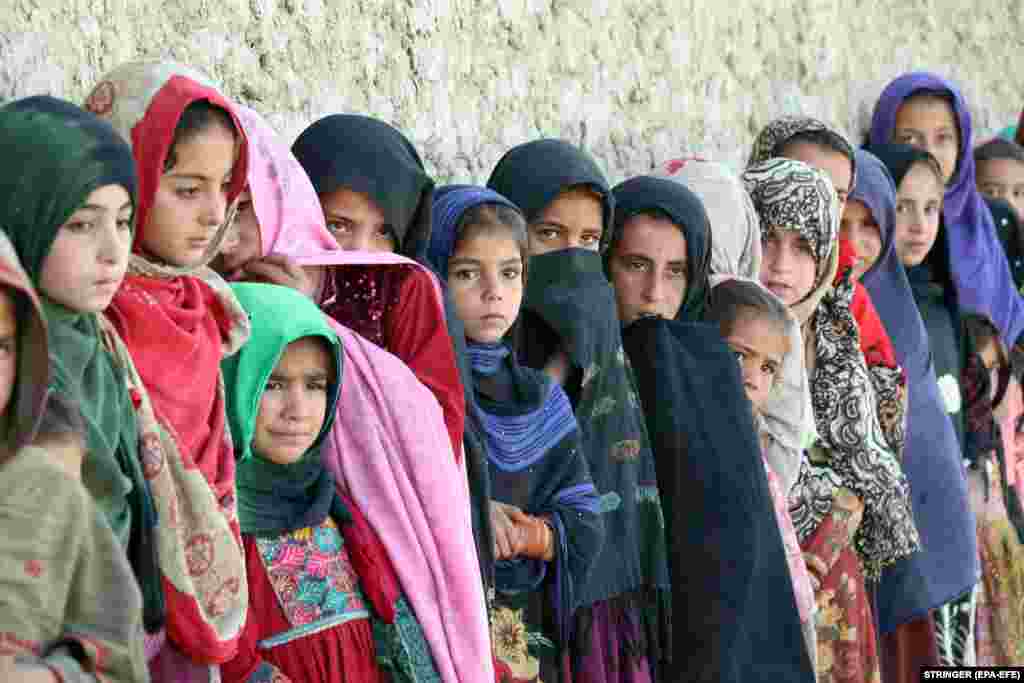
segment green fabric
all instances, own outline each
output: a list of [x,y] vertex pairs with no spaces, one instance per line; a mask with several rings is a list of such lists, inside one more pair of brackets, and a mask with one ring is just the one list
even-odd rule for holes
[[[304,295],[290,288],[265,284],[244,283],[232,285],[233,292],[250,318],[252,335],[240,351],[222,362],[227,398],[227,414],[235,449],[237,464],[236,475],[240,524],[243,532],[262,536],[282,533],[320,523],[326,514],[347,517],[340,502],[333,494],[333,479],[323,467],[320,458],[320,449],[333,424],[337,404],[342,366],[339,339],[318,307]],[[329,387],[326,417],[317,440],[301,460],[289,465],[279,465],[266,460],[253,451],[252,446],[260,403],[268,381],[288,345],[304,337],[319,337],[325,339],[333,349],[336,379]]]

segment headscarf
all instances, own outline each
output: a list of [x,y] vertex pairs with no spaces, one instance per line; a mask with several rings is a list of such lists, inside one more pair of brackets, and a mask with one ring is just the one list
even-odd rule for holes
[[854,158],[854,148],[849,142],[846,136],[833,127],[819,120],[804,116],[783,116],[771,122],[760,132],[754,142],[748,166],[752,166],[773,157],[783,156],[783,151],[793,138],[802,134],[819,132],[832,133],[843,148],[843,155],[850,159],[852,170],[849,190],[856,184],[856,170]]
[[[809,537],[829,512],[836,489],[841,485],[851,489],[863,500],[866,510],[855,541],[867,577],[877,578],[882,568],[919,549],[919,540],[910,509],[908,488],[896,456],[891,452],[878,420],[876,391],[861,352],[856,323],[849,308],[853,293],[853,281],[849,276],[832,288],[832,277],[822,284],[819,277],[818,290],[794,308],[821,294],[816,307],[806,313],[805,322],[813,321],[815,367],[810,381],[819,440],[807,466],[803,467],[791,494],[791,510],[795,527],[802,540]],[[744,177],[762,221],[762,231],[765,236],[778,229],[798,230],[811,245],[819,275],[828,261],[836,263],[839,216],[838,198],[826,175],[799,162],[786,159],[774,159],[749,167]]]
[[[340,338],[345,375],[333,428],[320,458],[354,502],[359,514],[364,514],[385,547],[405,595],[419,620],[438,671],[445,683],[494,679],[492,660],[475,655],[490,648],[480,565],[477,561],[465,473],[457,466],[439,400],[401,359],[332,320],[330,326]],[[285,223],[275,241],[288,244],[289,253],[302,265],[417,271],[426,281],[432,306],[441,307],[438,283],[422,265],[394,253],[372,254],[340,250],[334,245],[323,245],[324,218],[310,212],[311,221]],[[311,193],[287,193],[284,215],[291,215],[294,203],[320,202]],[[249,187],[254,196],[269,189],[258,183]],[[270,240],[261,239],[264,257],[269,253]],[[257,213],[262,234],[264,217]]]
[[[128,554],[145,599],[145,621],[148,631],[158,631],[164,620],[164,605],[154,542],[155,510],[138,458],[138,435],[134,408],[120,369],[111,361],[97,315],[70,310],[42,295],[42,303],[49,325],[52,376],[50,388],[68,397],[80,409],[85,424],[88,455],[83,462],[83,483],[93,496]],[[70,103],[48,97],[33,97],[12,103],[0,111],[0,146],[10,157],[25,160],[17,172],[0,179],[0,195],[5,209],[0,221],[16,252],[23,258],[30,279],[38,285],[42,276],[43,264],[63,224],[83,205],[91,192],[106,185],[120,185],[134,198],[135,174],[130,150],[109,125]]]
[[[664,212],[681,231],[686,241],[687,257],[687,287],[676,321],[695,321],[701,316],[707,303],[708,289],[708,275],[713,243],[708,216],[699,197],[680,183],[651,176],[639,176],[618,184],[612,191],[615,207],[614,226],[609,246],[620,239],[626,222],[634,216],[653,210]],[[605,253],[605,267],[607,272],[610,253],[610,248]]]
[[1007,258],[1014,284],[1020,292],[1024,285],[1024,250],[1021,243],[1021,232],[1024,228],[1016,210],[1005,200],[996,198],[986,197],[984,199],[992,214],[999,239]]
[[[241,144],[227,196],[232,203],[246,185],[247,147],[232,105],[200,74],[174,62],[135,62],[122,65],[104,77],[87,98],[86,109],[111,122],[122,138],[131,143],[138,177],[135,246],[127,276],[106,313],[124,347],[114,353],[133,359],[129,382],[140,396],[138,410],[144,461],[161,522],[159,556],[168,606],[168,636],[193,661],[213,665],[233,656],[244,621],[248,596],[236,514],[234,457],[226,421],[219,361],[237,350],[248,336],[248,320],[225,282],[204,264],[191,269],[151,261],[139,251],[139,235],[145,230],[179,118],[190,103],[206,100],[226,110],[232,118]],[[215,257],[234,214],[232,209],[207,250],[205,262]],[[198,571],[195,564],[198,551],[208,562]]]
[[487,188],[469,185],[450,185],[439,188],[435,194],[435,200],[433,210],[433,226],[427,252],[427,260],[431,267],[446,281],[448,273],[448,261],[453,253],[458,234],[459,223],[466,212],[484,204],[489,204],[505,206],[519,212],[519,208],[501,194]]
[[[622,331],[656,459],[657,477],[664,507],[673,591],[670,680],[737,682],[763,678],[774,681],[814,681],[814,674],[803,643],[799,615],[766,474],[759,451],[756,427],[734,354],[724,342],[716,326],[643,317]],[[623,551],[623,542],[609,541],[618,553]],[[703,404],[716,406],[713,411],[701,411]]]
[[291,150],[308,175],[319,196],[344,188],[369,195],[384,214],[386,222],[393,231],[399,253],[415,259],[422,257],[430,236],[432,197],[434,182],[426,172],[420,157],[409,140],[397,129],[377,119],[359,115],[338,114],[325,117],[308,126],[294,142]]
[[[562,192],[576,186],[583,186],[597,193],[602,199],[605,229],[611,224],[613,203],[606,178],[594,160],[583,150],[565,141],[554,139],[541,139],[519,145],[508,151],[499,161],[488,180],[487,187],[496,191],[506,197],[522,210],[528,221],[534,221],[543,210]],[[601,242],[606,242],[611,235],[604,234]]]
[[814,287],[804,299],[790,307],[801,323],[806,324],[832,285],[839,264],[838,232],[840,219],[838,199],[829,178],[822,173],[800,162],[781,158],[774,158],[753,165],[746,170],[742,177],[761,221],[762,241],[780,229],[797,230],[810,246],[817,266]]
[[874,110],[869,139],[872,146],[892,142],[897,112],[907,98],[923,90],[938,92],[950,99],[960,135],[957,168],[946,188],[942,214],[953,277],[961,308],[985,313],[996,322],[1008,346],[1012,346],[1024,331],[1024,303],[1015,288],[1005,255],[999,242],[992,216],[976,186],[976,168],[973,153],[973,129],[969,109],[959,88],[948,80],[926,72],[911,72],[898,77],[883,90]]
[[[601,601],[623,606],[646,630],[646,643],[625,637],[615,645],[619,653],[647,657],[659,667],[669,667],[670,607],[667,602],[669,584],[662,505],[653,455],[624,349],[613,289],[604,274],[601,256],[589,250],[574,248],[532,256],[521,316],[522,340],[517,355],[530,367],[546,361],[555,345],[564,347],[578,381],[565,388],[573,402],[594,483],[600,495],[607,540],[581,593],[580,604],[587,608]],[[528,220],[533,220],[562,192],[581,185],[600,195],[603,204],[603,246],[610,240],[614,201],[606,179],[591,157],[579,148],[563,141],[547,139],[521,144],[503,155],[487,184],[521,207]],[[580,609],[576,627],[586,634],[593,610]]]
[[[883,573],[878,592],[878,619],[881,632],[891,632],[897,625],[919,617],[969,590],[976,581],[978,569],[974,520],[969,507],[958,442],[936,382],[927,334],[894,243],[896,186],[884,164],[873,153],[857,151],[858,178],[849,199],[863,202],[868,208],[882,236],[882,248],[878,259],[861,278],[893,343],[897,360],[906,375],[909,394],[906,445],[902,465],[910,484],[914,516],[922,540],[922,551]],[[922,152],[905,145],[884,145],[873,149],[891,164],[891,170],[902,179],[913,160],[925,158]]]
[[17,377],[11,399],[6,411],[7,433],[4,437],[3,449],[7,452],[0,452],[0,461],[31,443],[36,436],[46,406],[52,374],[49,358],[49,345],[46,320],[38,297],[28,276],[23,269],[13,246],[4,232],[0,232],[0,283],[15,297],[17,310],[22,314],[18,316]]
[[[333,424],[343,372],[339,340],[316,305],[301,293],[289,288],[266,284],[242,283],[231,286],[237,298],[250,317],[253,333],[246,345],[236,354],[223,362],[228,418],[235,446],[239,502],[239,515],[242,532],[260,537],[275,537],[322,523],[328,515],[340,517],[337,521],[346,521],[348,513],[335,494],[334,477],[321,463],[320,450]],[[331,353],[334,377],[329,383],[325,419],[317,438],[299,461],[286,465],[273,463],[254,451],[252,446],[261,402],[267,383],[289,344],[304,338],[316,338],[325,341]]]
[[661,168],[665,176],[682,184],[699,197],[708,215],[713,238],[711,242],[710,272],[717,274],[731,274],[750,279],[758,279],[760,273],[762,254],[759,220],[750,198],[739,177],[723,164],[695,158],[683,158],[669,161]]
[[289,149],[258,112],[240,105],[236,111],[248,141],[248,182],[253,208],[259,223],[262,253],[294,256],[310,246],[327,251],[339,249],[336,240],[326,227],[320,202],[308,177]]

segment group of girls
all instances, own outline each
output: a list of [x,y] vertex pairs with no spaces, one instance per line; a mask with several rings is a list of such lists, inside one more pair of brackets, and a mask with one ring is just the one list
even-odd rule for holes
[[402,133],[371,117],[333,114],[310,125],[289,148],[256,112],[228,100],[204,74],[171,62],[137,62],[118,67],[97,84],[82,107],[44,95],[0,107],[0,151],[13,162],[0,175],[0,528],[0,679],[27,681],[586,683],[759,680],[846,683],[915,681],[922,664],[1024,664],[1024,451],[1017,444],[1022,396],[1024,308],[1016,288],[1016,171],[1024,182],[1024,153],[1010,140],[975,152],[968,107],[954,84],[923,72],[901,76],[882,92],[864,150],[823,121],[787,116],[764,127],[742,174],[702,159],[679,159],[613,187],[586,151],[554,138],[523,143],[504,154],[485,185],[436,186]]

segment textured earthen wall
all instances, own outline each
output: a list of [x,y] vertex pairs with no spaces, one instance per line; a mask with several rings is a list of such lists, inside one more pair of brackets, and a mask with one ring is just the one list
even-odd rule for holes
[[1024,2],[1012,0],[488,0],[0,0],[0,101],[42,91],[80,101],[100,76],[121,62],[138,57],[173,57],[211,73],[231,96],[262,110],[290,142],[307,123],[328,112],[365,112],[384,118],[408,133],[440,180],[484,180],[506,147],[543,134],[584,143],[603,163],[614,181],[685,150],[740,164],[758,127],[780,113],[803,111],[829,119],[859,135],[879,90],[889,78],[916,66],[955,77],[969,94],[978,130],[990,132],[1014,121],[1024,101]]

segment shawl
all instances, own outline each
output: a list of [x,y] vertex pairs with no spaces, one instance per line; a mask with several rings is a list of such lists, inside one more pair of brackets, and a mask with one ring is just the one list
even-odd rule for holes
[[259,222],[262,253],[294,256],[311,247],[326,251],[338,250],[337,242],[326,226],[318,197],[307,175],[290,150],[257,112],[244,106],[237,106],[237,113],[249,144],[248,182],[253,208]]
[[[814,681],[814,673],[805,648],[793,588],[758,442],[757,431],[734,355],[713,325],[648,318],[637,321],[624,330],[623,339],[635,376],[656,458],[658,480],[665,509],[673,598],[672,680],[728,682],[755,680]],[[715,405],[715,411],[701,411],[697,405]]]
[[[248,321],[225,282],[204,264],[192,269],[151,262],[139,252],[132,255],[129,273],[106,314],[134,362],[147,407],[139,407],[145,466],[160,517],[159,555],[168,606],[168,635],[179,649],[195,661],[213,665],[233,657],[248,601],[236,513],[233,451],[226,425],[220,360],[238,349],[248,336]],[[139,62],[123,65],[104,77],[87,98],[86,108],[111,122],[123,138],[131,142],[140,186],[136,209],[136,250],[157,190],[177,122],[188,104],[205,99],[232,113],[233,108],[202,75],[175,63]],[[244,188],[247,155],[244,139],[228,192],[232,202]],[[232,217],[232,210],[209,247],[207,260],[216,255]]]
[[[687,257],[687,285],[682,304],[676,316],[676,320],[691,321],[699,318],[706,307],[709,286],[707,282],[713,241],[708,217],[700,198],[680,183],[651,176],[639,176],[619,184],[612,190],[615,206],[614,227],[608,244],[613,244],[621,235],[626,222],[635,215],[654,210],[666,214],[681,231],[686,241]],[[606,249],[605,254],[606,273],[611,249]]]
[[490,189],[469,185],[451,185],[439,188],[435,194],[435,201],[433,209],[433,224],[430,241],[427,250],[427,262],[443,279],[447,281],[448,269],[448,261],[454,251],[462,217],[466,212],[483,204],[494,204],[506,206],[519,211],[518,207],[502,195]]
[[[583,150],[565,141],[554,139],[541,139],[519,145],[511,149],[499,160],[488,181],[487,186],[506,197],[522,210],[528,221],[534,221],[539,213],[562,192],[572,187],[583,186],[590,188],[602,197],[606,233],[612,219],[613,203],[606,178],[594,160]],[[601,242],[606,242],[609,236],[605,234]]]
[[[112,362],[99,329],[98,315],[69,310],[43,296],[43,308],[49,324],[51,377],[50,387],[78,406],[85,424],[88,455],[83,464],[83,481],[128,554],[145,599],[145,625],[150,632],[159,630],[164,620],[164,606],[154,542],[155,512],[138,457],[138,439],[134,408],[119,369]],[[17,172],[0,181],[0,197],[6,210],[0,221],[33,283],[40,283],[44,261],[63,224],[96,188],[112,184],[122,185],[131,197],[136,185],[131,151],[109,125],[70,103],[48,97],[34,97],[11,103],[0,112],[0,147],[12,158],[26,159]]]
[[882,235],[882,250],[878,260],[861,278],[892,341],[898,363],[906,375],[908,394],[906,443],[902,465],[910,484],[914,516],[922,541],[922,551],[884,572],[878,588],[878,619],[881,632],[890,632],[899,624],[917,618],[971,589],[978,579],[978,566],[974,517],[968,504],[966,484],[962,471],[960,449],[936,379],[927,333],[894,244],[895,210],[895,185],[892,175],[901,181],[914,159],[924,158],[922,153],[907,145],[885,145],[872,149],[883,159],[859,150],[857,154],[858,177],[850,198],[863,202],[869,208]]
[[[722,164],[695,159],[678,159],[666,163],[664,170],[668,177],[683,184],[700,197],[708,213],[712,235],[710,271],[713,276],[736,276],[759,281],[762,254],[761,245],[760,222],[751,200],[740,178]],[[789,333],[790,347],[794,351],[786,356],[776,386],[762,412],[762,426],[773,437],[763,452],[784,491],[788,493],[797,476],[807,435],[814,432],[814,423],[804,362],[802,333],[798,324],[793,324]]]
[[750,198],[739,177],[723,164],[695,158],[682,158],[668,161],[662,168],[663,175],[684,185],[700,199],[708,215],[713,237],[711,241],[710,272],[720,274],[731,274],[751,279],[758,279],[760,272],[762,254],[759,220]]
[[1008,346],[1012,346],[1024,330],[1024,304],[1014,285],[1005,254],[999,242],[992,216],[976,186],[976,169],[973,153],[972,121],[968,107],[959,88],[950,81],[929,73],[912,72],[896,78],[881,93],[873,114],[869,139],[872,146],[891,142],[898,109],[908,97],[921,90],[942,92],[950,98],[960,133],[960,145],[956,172],[946,188],[942,213],[953,278],[961,308],[987,314],[999,327]]
[[[16,662],[44,666],[65,683],[91,683],[98,680],[125,683],[148,680],[142,634],[142,599],[121,546],[81,483],[70,478],[43,447],[28,446],[0,467],[0,527],[3,550],[0,554],[0,647],[5,655],[13,655]],[[36,378],[45,381],[45,366],[41,366]]]
[[430,235],[434,182],[425,171],[421,158],[409,140],[397,129],[382,121],[366,116],[337,114],[325,117],[308,126],[294,142],[291,150],[308,175],[319,196],[344,188],[367,194],[381,209],[387,223],[394,233],[399,252],[413,258],[422,258]]
[[[404,361],[333,321],[331,325],[341,339],[345,372],[334,426],[321,454],[323,465],[333,473],[339,485],[355,499],[355,514],[363,514],[384,545],[404,592],[422,627],[437,668],[445,682],[493,680],[492,662],[474,655],[489,649],[489,634],[480,570],[490,567],[475,558],[469,497],[463,482],[466,477],[453,458],[450,432],[445,432],[445,416],[437,398]],[[323,245],[324,217],[297,205],[320,207],[315,194],[306,192],[283,193],[286,204],[282,215],[310,215],[311,221],[286,222],[278,227],[276,243],[289,245],[289,254],[303,265],[356,266],[419,270],[433,302],[439,301],[438,283],[420,265],[396,254],[371,254],[339,251],[335,245]],[[261,232],[275,229],[274,215],[262,215],[256,202]],[[255,201],[259,193],[275,191],[263,183],[249,185]],[[270,239],[260,240],[267,256]],[[264,148],[255,144],[254,157]],[[485,510],[481,523],[490,524]]]
[[834,134],[842,144],[845,156],[849,158],[853,169],[849,191],[856,183],[856,166],[854,149],[845,136],[836,129],[819,120],[804,116],[783,116],[771,122],[759,133],[753,144],[748,166],[753,166],[774,157],[781,157],[784,150],[793,137],[806,133],[825,132]]
[[[231,288],[251,319],[252,337],[238,353],[224,360],[222,364],[227,397],[227,412],[236,454],[239,516],[242,533],[271,538],[320,524],[329,514],[339,522],[347,521],[348,515],[335,493],[334,477],[322,464],[320,454],[321,446],[334,421],[341,378],[343,373],[338,338],[314,303],[302,294],[289,288],[264,284],[235,284]],[[298,462],[286,465],[273,463],[252,450],[256,421],[267,382],[290,343],[306,337],[320,337],[330,345],[336,375],[328,390],[326,416],[317,439]]]
[[919,539],[910,508],[908,488],[898,460],[890,448],[878,418],[878,398],[862,353],[857,326],[850,309],[854,290],[853,281],[848,275],[833,287],[831,274],[823,283],[820,276],[824,263],[837,263],[839,211],[837,195],[825,175],[797,161],[775,159],[751,167],[743,174],[761,219],[764,236],[778,229],[798,230],[810,242],[818,264],[819,286],[794,309],[815,298],[819,303],[801,319],[812,327],[815,368],[809,382],[819,438],[790,495],[793,523],[801,539],[809,537],[830,511],[835,491],[842,485],[854,491],[865,503],[865,514],[854,541],[868,578],[877,578],[882,568],[918,550]]

